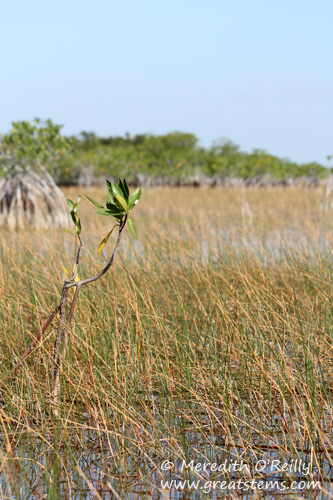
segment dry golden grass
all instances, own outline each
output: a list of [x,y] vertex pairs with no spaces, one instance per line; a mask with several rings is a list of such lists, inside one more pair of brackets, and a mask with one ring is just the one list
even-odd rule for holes
[[[323,482],[328,480],[332,464],[332,390],[333,368],[332,287],[332,216],[318,211],[322,193],[316,190],[280,188],[246,191],[254,219],[242,215],[242,193],[235,189],[146,189],[133,215],[140,236],[136,243],[126,231],[114,267],[101,280],[83,289],[70,334],[70,349],[62,375],[62,394],[59,420],[50,413],[49,396],[52,383],[52,352],[56,323],[48,330],[39,346],[13,379],[5,384],[5,407],[1,413],[3,448],[0,455],[0,495],[17,498],[67,498],[112,498],[114,489],[123,498],[158,498],[163,475],[159,466],[166,457],[179,465],[182,459],[221,463],[241,456],[251,464],[268,455],[286,461],[301,457],[311,463],[315,475]],[[2,328],[0,359],[3,380],[59,299],[63,277],[62,264],[70,269],[74,256],[73,238],[63,231],[0,233],[0,317]],[[93,214],[94,208],[86,199],[81,208],[83,248],[79,275],[86,278],[102,268],[106,257],[95,254],[99,243],[107,233],[110,220]],[[90,189],[85,193],[102,202],[102,189]],[[67,189],[66,196],[76,198],[79,193],[77,189]],[[109,255],[115,240],[114,236],[105,248]]]

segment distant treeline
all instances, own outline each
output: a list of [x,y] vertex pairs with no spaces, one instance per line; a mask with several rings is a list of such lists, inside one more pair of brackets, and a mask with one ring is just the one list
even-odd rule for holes
[[4,176],[9,167],[29,168],[37,172],[44,166],[59,184],[75,184],[88,185],[96,183],[105,178],[126,178],[131,184],[150,185],[230,185],[242,182],[259,184],[276,183],[290,183],[302,179],[312,183],[328,176],[329,170],[318,163],[298,164],[273,156],[262,150],[254,150],[250,153],[243,152],[235,143],[225,139],[215,142],[211,148],[200,147],[197,137],[192,134],[176,132],[158,136],[145,134],[132,137],[128,134],[123,137],[99,137],[91,132],[83,132],[78,136],[66,137],[61,134],[61,125],[54,124],[50,119],[43,121],[37,118],[32,121],[13,122],[11,131],[0,139],[0,177]]
[[58,182],[68,184],[74,183],[89,184],[96,182],[100,178],[111,177],[126,177],[131,183],[170,184],[220,184],[226,180],[239,179],[249,180],[254,178],[268,181],[287,181],[304,177],[316,179],[325,178],[328,174],[328,169],[317,163],[299,164],[273,156],[262,150],[255,150],[251,153],[241,152],[239,146],[228,140],[220,140],[210,148],[199,147],[196,135],[176,132],[161,136],[143,135],[101,138],[90,132],[82,132],[79,137],[71,137],[71,151],[58,163],[56,175]]

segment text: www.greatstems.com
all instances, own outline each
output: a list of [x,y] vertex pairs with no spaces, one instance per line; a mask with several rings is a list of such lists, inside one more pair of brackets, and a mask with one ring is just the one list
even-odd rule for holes
[[175,479],[167,481],[161,481],[161,488],[165,490],[199,490],[199,489],[205,493],[208,493],[213,490],[239,490],[244,491],[255,490],[263,490],[267,491],[274,490],[284,491],[289,490],[321,490],[321,485],[319,481],[304,481],[306,480],[287,482],[289,481],[257,480],[245,481],[241,480],[233,481],[207,481],[203,482],[199,480],[178,480]]

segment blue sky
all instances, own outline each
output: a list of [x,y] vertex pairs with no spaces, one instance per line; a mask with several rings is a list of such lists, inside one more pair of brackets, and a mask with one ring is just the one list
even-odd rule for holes
[[2,2],[0,21],[1,63],[0,94],[0,132],[8,131],[13,120],[51,117],[56,123],[64,123],[64,134],[78,134],[81,130],[93,131],[102,136],[145,133],[161,134],[176,130],[195,133],[204,147],[225,136],[240,145],[242,150],[265,149],[273,154],[301,162],[317,161],[326,164],[326,156],[333,153],[333,29],[333,0],[204,0],[171,0],[164,2],[148,0],[96,1],[59,0],[55,2],[14,0]]

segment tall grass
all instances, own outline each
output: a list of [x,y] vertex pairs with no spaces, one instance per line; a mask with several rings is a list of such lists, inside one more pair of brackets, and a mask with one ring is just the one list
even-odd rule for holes
[[[52,385],[52,353],[56,322],[46,333],[39,346],[12,380],[5,384],[5,406],[0,413],[0,425],[3,444],[0,454],[0,498],[117,498],[159,498],[162,477],[175,477],[182,460],[220,463],[241,458],[251,464],[268,457],[286,462],[298,458],[309,462],[314,475],[328,488],[333,449],[332,432],[333,329],[332,324],[332,220],[328,214],[318,213],[321,192],[282,189],[248,190],[247,197],[254,216],[251,223],[241,216],[241,192],[237,190],[147,189],[133,216],[139,231],[138,242],[125,234],[114,267],[101,280],[82,290],[69,339],[69,352],[63,368],[60,416],[57,420],[50,410],[50,393]],[[65,231],[55,230],[51,233],[0,233],[0,263],[1,379],[8,373],[59,299],[63,277],[62,264],[70,269],[74,256],[74,242]],[[97,246],[106,233],[108,219],[92,215],[92,205],[82,203],[82,237],[85,242],[79,271],[80,277],[88,277],[103,267],[106,256],[96,256]],[[164,459],[173,461],[176,467],[167,474],[160,470]],[[199,492],[189,490],[182,498],[198,498]],[[91,190],[88,194],[100,200],[103,192]],[[72,198],[79,194],[71,188],[66,194]],[[230,471],[229,480],[238,474]],[[111,253],[112,242],[105,247]]]

